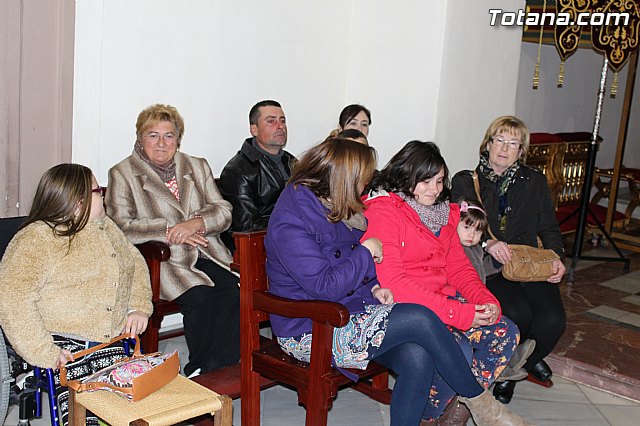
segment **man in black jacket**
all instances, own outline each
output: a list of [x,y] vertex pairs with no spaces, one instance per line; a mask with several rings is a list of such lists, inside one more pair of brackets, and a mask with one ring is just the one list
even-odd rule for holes
[[[250,231],[266,229],[271,212],[291,173],[291,162],[296,159],[284,149],[287,141],[287,132],[286,119],[280,104],[272,100],[265,100],[258,103],[251,108],[249,115],[250,130],[252,137],[245,140],[240,150],[225,166],[220,176],[219,187],[223,197],[231,203],[233,207],[231,231]],[[231,243],[227,237],[227,244]]]

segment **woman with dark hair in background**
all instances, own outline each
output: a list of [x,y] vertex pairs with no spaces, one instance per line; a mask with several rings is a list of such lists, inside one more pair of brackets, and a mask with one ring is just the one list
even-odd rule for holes
[[352,104],[343,108],[340,114],[337,128],[332,131],[329,136],[332,137],[337,137],[338,133],[344,130],[351,129],[355,129],[363,133],[365,137],[368,137],[369,131],[369,127],[371,124],[371,113],[366,107],[356,104]]
[[[113,221],[105,215],[103,203],[104,188],[100,187],[89,168],[76,164],[61,164],[48,170],[40,179],[30,212],[25,222],[8,246],[0,265],[0,285],[3,289],[3,295],[0,299],[0,321],[3,330],[16,352],[30,364],[44,368],[67,367],[69,377],[77,379],[87,376],[111,364],[125,355],[122,344],[115,344],[74,362],[71,354],[109,340],[123,333],[129,333],[132,337],[145,331],[152,308],[149,275],[146,263],[139,251],[133,246]],[[60,386],[56,377],[56,393],[60,418],[63,424],[67,424],[68,390]],[[98,425],[96,417],[89,417],[86,424]]]
[[[295,300],[327,300],[343,304],[350,312],[349,324],[334,331],[333,355],[336,366],[364,369],[372,359],[397,373],[391,404],[391,425],[418,425],[428,400],[428,393],[436,370],[459,393],[465,397],[460,399],[470,408],[477,425],[522,425],[529,424],[496,401],[477,381],[469,369],[465,357],[451,334],[440,320],[427,308],[413,304],[394,304],[392,291],[381,286],[376,277],[375,263],[383,262],[383,246],[377,237],[361,239],[368,226],[363,214],[364,206],[359,196],[375,172],[376,158],[373,148],[345,139],[330,139],[310,149],[299,161],[287,186],[282,193],[271,216],[265,243],[270,293]],[[301,360],[309,362],[312,337],[311,320],[303,318],[287,318],[271,314],[271,324],[282,350]]]

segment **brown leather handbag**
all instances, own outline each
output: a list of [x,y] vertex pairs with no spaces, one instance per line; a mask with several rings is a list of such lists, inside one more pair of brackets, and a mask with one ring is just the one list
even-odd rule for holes
[[502,273],[505,278],[511,281],[524,282],[532,282],[545,281],[554,274],[553,267],[553,262],[560,258],[555,252],[549,249],[537,248],[526,245],[518,245],[508,244],[512,252],[511,260],[503,266]]
[[[549,249],[544,249],[538,237],[538,248],[526,245],[508,244],[508,247],[512,250],[511,260],[507,263],[503,265],[502,274],[505,278],[511,281],[522,282],[534,282],[545,281],[554,274],[553,267],[553,262],[560,258],[555,252]],[[474,188],[479,201],[482,202],[480,195],[479,185],[477,172],[474,171],[473,176]],[[494,240],[497,240],[490,227],[488,227],[488,232]]]
[[[177,351],[167,355],[159,353],[142,354],[140,350],[140,341],[138,336],[135,337],[136,343],[133,356],[120,359],[112,365],[104,368],[89,376],[78,380],[67,380],[67,371],[65,367],[60,368],[60,382],[62,386],[70,387],[78,392],[98,390],[107,390],[112,391],[132,401],[137,401],[144,398],[167,384],[177,376],[180,366]],[[123,334],[107,342],[73,354],[74,360],[90,354],[121,340],[129,338],[130,334]]]

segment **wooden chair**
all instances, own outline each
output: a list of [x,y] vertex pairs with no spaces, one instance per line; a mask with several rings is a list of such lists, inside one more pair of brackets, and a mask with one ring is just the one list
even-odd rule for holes
[[[636,168],[628,168],[623,166],[620,171],[619,178],[620,182],[625,182],[628,188],[630,197],[628,207],[625,209],[624,216],[630,221],[632,218],[634,210],[640,205],[640,169]],[[598,191],[594,196],[591,202],[597,203],[604,198],[609,198],[614,171],[613,169],[604,169],[596,168],[595,175],[595,185]]]
[[165,300],[160,298],[160,272],[161,264],[169,259],[171,254],[169,246],[166,243],[158,241],[149,241],[144,243],[136,245],[144,257],[149,269],[152,292],[152,301],[154,310],[152,315],[149,319],[147,330],[140,337],[143,350],[147,353],[158,351],[158,346],[159,340],[175,337],[184,334],[183,328],[160,333],[160,329],[163,318],[167,315],[179,312],[179,306],[174,302]]
[[[241,307],[241,372],[242,426],[258,426],[260,422],[260,378],[264,376],[295,388],[298,394],[298,402],[306,407],[306,426],[326,425],[328,412],[339,388],[350,385],[378,402],[390,404],[391,392],[388,388],[388,370],[373,361],[366,370],[348,369],[361,379],[355,383],[331,366],[333,328],[345,326],[349,319],[349,312],[342,304],[324,301],[301,301],[282,298],[268,293],[268,282],[266,274],[266,258],[264,245],[265,231],[247,233],[233,233],[238,254],[238,262],[233,265],[240,273]],[[294,318],[309,318],[313,321],[312,330],[313,335],[311,364],[301,362],[283,352],[275,339],[262,339],[259,333],[260,323],[269,319],[269,313]]]

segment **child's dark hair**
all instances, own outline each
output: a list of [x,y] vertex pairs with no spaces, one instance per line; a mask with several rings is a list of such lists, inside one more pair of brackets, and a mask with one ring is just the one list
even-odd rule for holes
[[488,218],[484,206],[479,202],[475,200],[469,200],[461,199],[457,202],[460,206],[460,221],[470,226],[474,226],[479,230],[486,232],[488,228]]

